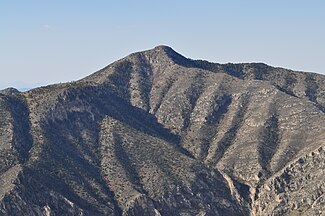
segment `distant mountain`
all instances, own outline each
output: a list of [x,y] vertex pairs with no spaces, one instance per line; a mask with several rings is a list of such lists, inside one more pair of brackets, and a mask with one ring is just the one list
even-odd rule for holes
[[19,90],[18,90],[14,88],[11,87],[1,90],[0,91],[1,94],[4,94],[9,95],[19,93]]
[[325,173],[325,76],[313,73],[299,72],[273,67],[260,63],[238,64],[218,64],[205,61],[188,59],[166,46],[159,46],[153,49],[132,54],[79,81],[42,87],[23,92],[11,89],[0,91],[0,215],[242,215],[325,215],[324,181]]
[[19,88],[19,91],[24,92],[30,90],[32,88]]

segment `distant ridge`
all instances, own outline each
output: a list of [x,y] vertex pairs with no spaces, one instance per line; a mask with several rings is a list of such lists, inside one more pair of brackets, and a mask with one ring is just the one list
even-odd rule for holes
[[1,94],[14,94],[19,93],[19,90],[18,90],[14,88],[11,87],[1,90],[0,91]]

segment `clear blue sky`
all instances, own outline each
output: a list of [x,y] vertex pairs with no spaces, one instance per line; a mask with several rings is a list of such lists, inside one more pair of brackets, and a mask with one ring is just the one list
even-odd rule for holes
[[0,5],[0,88],[11,86],[20,88],[74,80],[81,78],[133,52],[152,48],[160,44],[169,45],[182,54],[193,59],[203,59],[219,63],[234,62],[262,62],[275,66],[279,66],[296,70],[311,71],[325,74],[325,0],[275,0],[271,1],[261,0],[204,0],[200,1],[182,0],[122,0],[118,1],[82,0],[1,0]]

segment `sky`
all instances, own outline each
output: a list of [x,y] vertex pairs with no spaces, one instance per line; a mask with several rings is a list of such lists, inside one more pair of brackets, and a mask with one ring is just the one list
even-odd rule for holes
[[271,1],[261,0],[150,0],[122,0],[118,1],[108,0],[27,0],[0,0],[0,89],[11,87],[23,89],[55,83],[71,81],[80,79],[133,52],[150,49],[158,45],[167,45],[183,55],[193,59],[202,59],[218,63],[261,62],[271,65],[301,71],[307,71],[325,74],[325,0],[275,0]]

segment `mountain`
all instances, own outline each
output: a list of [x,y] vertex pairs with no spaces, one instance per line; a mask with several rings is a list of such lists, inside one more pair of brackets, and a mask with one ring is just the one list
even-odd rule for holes
[[93,74],[78,81],[37,88],[24,92],[11,89],[0,91],[0,215],[242,215],[325,215],[325,182],[325,151],[324,147],[325,129],[325,76],[313,73],[299,72],[273,67],[260,63],[238,64],[218,64],[205,61],[188,59],[166,46],[158,46],[151,50],[135,53],[113,63]]

